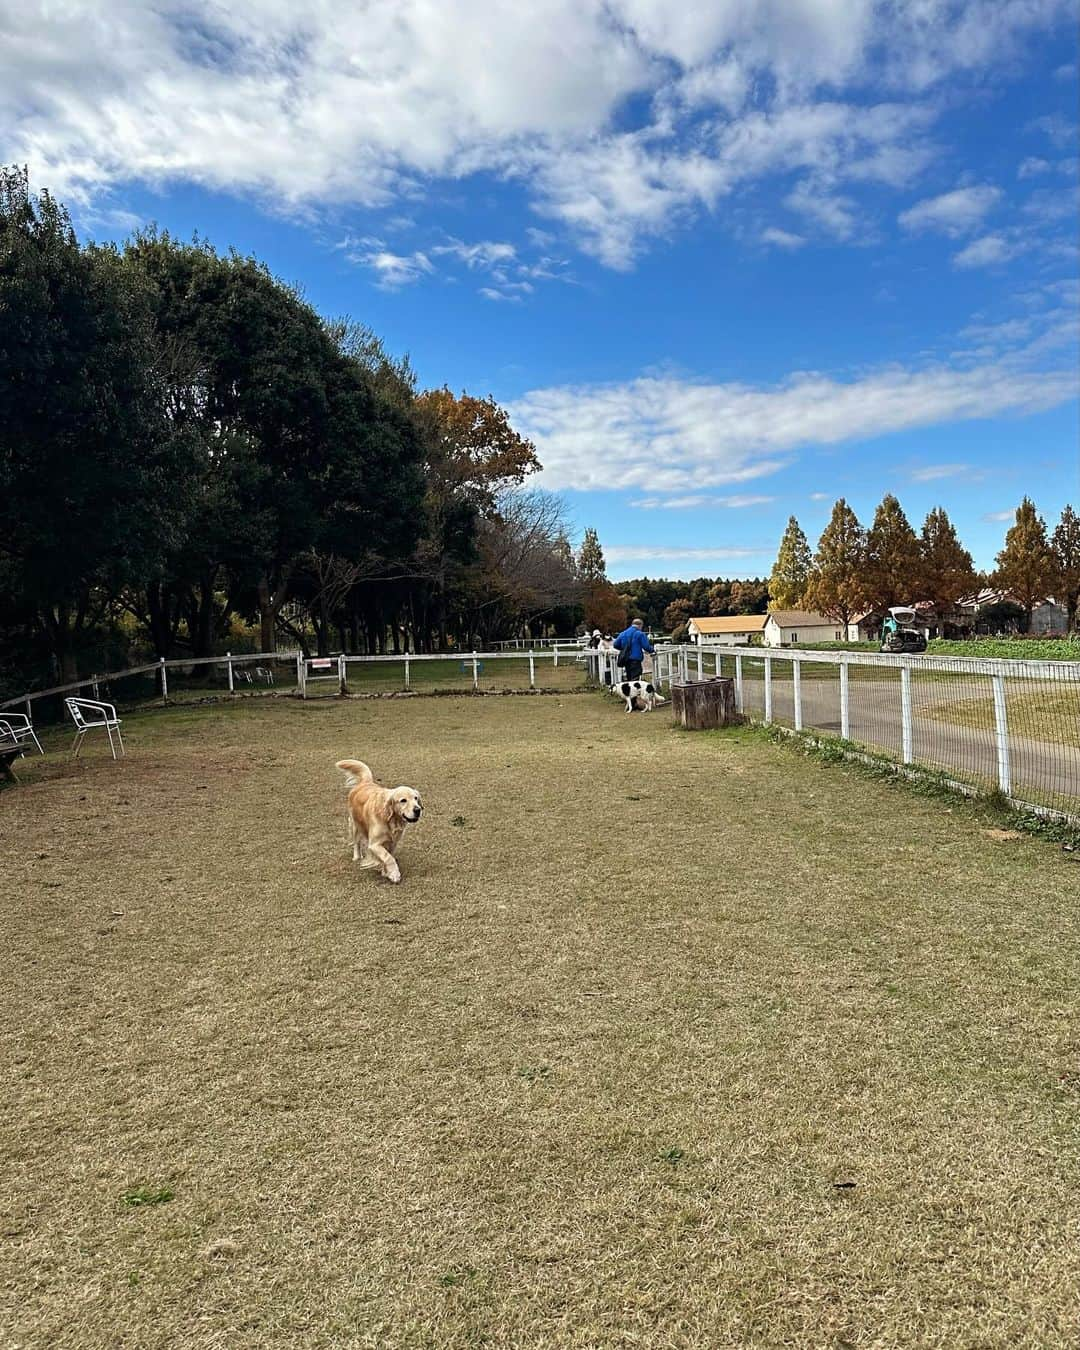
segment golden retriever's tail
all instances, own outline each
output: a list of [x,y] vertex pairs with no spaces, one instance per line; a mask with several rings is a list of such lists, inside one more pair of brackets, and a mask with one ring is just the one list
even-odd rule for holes
[[345,772],[347,777],[347,788],[351,789],[359,784],[372,781],[373,775],[369,767],[361,761],[349,760],[337,761],[335,767]]

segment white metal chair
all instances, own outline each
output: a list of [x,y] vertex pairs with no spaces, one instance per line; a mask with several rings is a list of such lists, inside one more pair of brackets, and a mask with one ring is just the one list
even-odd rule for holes
[[94,700],[70,697],[65,699],[65,704],[76,727],[76,735],[73,747],[73,757],[78,757],[83,739],[88,731],[100,727],[106,731],[114,761],[117,757],[113,734],[115,732],[121,755],[126,754],[120,731],[120,723],[114,705]]
[[27,741],[33,741],[40,754],[45,755],[33,728],[30,716],[6,711],[0,715],[0,737],[13,740],[20,744]]

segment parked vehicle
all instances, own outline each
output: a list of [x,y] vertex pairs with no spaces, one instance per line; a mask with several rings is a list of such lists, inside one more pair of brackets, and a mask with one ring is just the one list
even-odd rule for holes
[[880,651],[891,653],[924,653],[927,648],[927,641],[924,635],[911,626],[916,617],[915,609],[908,606],[892,606],[883,620],[880,641]]

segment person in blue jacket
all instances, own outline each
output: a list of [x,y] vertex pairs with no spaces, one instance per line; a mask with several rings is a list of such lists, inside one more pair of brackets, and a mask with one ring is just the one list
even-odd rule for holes
[[618,634],[614,640],[614,646],[624,657],[622,664],[626,679],[636,680],[641,678],[644,652],[654,653],[654,649],[643,629],[643,621],[635,618],[630,626]]

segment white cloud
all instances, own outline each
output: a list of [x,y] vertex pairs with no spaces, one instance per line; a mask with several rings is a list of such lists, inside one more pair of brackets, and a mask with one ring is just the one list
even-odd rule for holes
[[762,231],[761,238],[763,243],[775,246],[792,252],[802,247],[806,242],[804,237],[776,227],[768,227]]
[[[308,215],[339,204],[412,208],[436,180],[461,181],[478,172],[519,183],[532,205],[609,266],[628,266],[642,246],[744,184],[798,171],[811,180],[798,208],[838,238],[856,229],[839,184],[870,181],[898,186],[911,180],[936,152],[925,136],[938,111],[932,99],[910,97],[945,77],[1015,59],[1026,35],[1046,29],[1069,10],[1071,0],[921,0],[917,7],[878,0],[716,0],[675,9],[661,0],[552,0],[530,8],[509,0],[376,0],[364,5],[284,0],[159,0],[155,4],[24,1],[0,44],[0,158],[30,164],[35,180],[75,205],[103,210],[132,181],[156,188],[181,182],[255,198],[273,209]],[[895,90],[894,101],[867,106],[867,88]],[[647,109],[644,124],[625,130],[626,109]],[[1036,128],[1060,139],[1070,129],[1053,119]]]
[[852,209],[854,204],[850,198],[833,194],[809,182],[801,182],[789,193],[785,201],[792,210],[798,212],[817,224],[827,233],[840,240],[847,240],[855,231],[855,216]]
[[430,251],[434,256],[449,255],[455,257],[471,269],[488,269],[512,261],[516,256],[516,247],[508,242],[483,241],[467,244],[460,240],[452,239],[446,244],[433,246]]
[[943,233],[951,237],[958,237],[978,227],[988,212],[995,206],[1002,196],[1001,189],[986,185],[961,188],[917,203],[899,215],[899,222],[904,229],[914,232],[932,231]]
[[827,501],[833,499],[831,494],[823,492],[815,492],[810,494],[810,499],[816,502]]
[[954,256],[953,261],[955,266],[966,269],[983,266],[997,265],[1008,261],[1023,250],[1023,245],[1016,239],[999,234],[986,236],[972,242]]
[[986,513],[981,518],[984,523],[995,523],[1008,521],[1012,521],[1015,516],[1015,508],[1001,511]]
[[713,507],[739,509],[771,503],[776,499],[772,496],[744,494],[726,496],[706,495],[699,494],[665,498],[655,497],[644,498],[630,501],[629,505],[634,508],[650,510],[657,509],[671,510],[694,509]]
[[1024,159],[1020,164],[1017,171],[1017,178],[1024,179],[1045,174],[1051,171],[1052,165],[1046,159],[1030,156]]
[[844,381],[819,373],[800,373],[773,387],[707,383],[675,378],[644,377],[620,384],[536,389],[510,406],[515,425],[537,443],[546,488],[583,490],[632,488],[657,498],[700,494],[704,489],[766,477],[783,467],[801,449],[871,439],[902,430],[1008,414],[1021,415],[1054,407],[1077,395],[1077,380],[1073,369],[1028,369],[1022,353],[965,369],[945,365],[916,369],[887,367]]
[[629,561],[674,560],[692,561],[696,560],[731,559],[753,558],[771,556],[771,551],[764,549],[709,547],[651,546],[630,545],[626,546],[610,546],[604,545],[605,561],[612,563],[623,563]]
[[930,482],[970,474],[971,466],[964,464],[942,464],[926,466],[912,471],[910,477],[914,482]]
[[434,271],[433,265],[424,253],[419,251],[406,255],[399,255],[385,249],[374,249],[367,252],[346,254],[350,259],[372,270],[376,275],[376,284],[382,289],[395,289],[414,282]]

